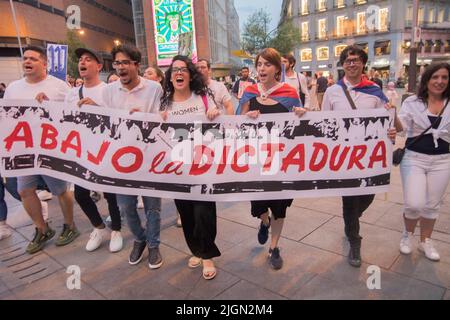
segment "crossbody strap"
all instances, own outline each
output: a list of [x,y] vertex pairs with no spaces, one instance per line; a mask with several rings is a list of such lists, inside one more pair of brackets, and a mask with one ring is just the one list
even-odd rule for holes
[[355,104],[348,90],[347,86],[343,83],[343,86],[342,87],[348,101],[352,109],[355,110],[357,109]]
[[79,99],[80,100],[82,100],[84,98],[83,91],[83,85],[81,85],[78,91]]

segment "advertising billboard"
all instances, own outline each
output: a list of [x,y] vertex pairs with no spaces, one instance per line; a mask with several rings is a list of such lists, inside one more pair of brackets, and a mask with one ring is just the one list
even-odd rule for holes
[[197,55],[197,49],[196,44],[193,0],[153,0],[153,15],[157,61],[158,66],[166,66],[170,65],[172,58],[179,53],[179,38],[180,34],[191,33],[193,41],[192,46],[192,60],[196,59]]

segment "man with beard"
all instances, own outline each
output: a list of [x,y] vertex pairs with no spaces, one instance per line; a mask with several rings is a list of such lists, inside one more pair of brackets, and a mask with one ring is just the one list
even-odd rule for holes
[[[113,60],[113,66],[121,79],[108,85],[104,91],[103,99],[106,106],[116,109],[128,110],[130,113],[137,112],[146,112],[159,114],[160,100],[163,92],[161,86],[157,83],[153,81],[145,79],[139,76],[139,65],[141,61],[141,53],[136,47],[129,45],[121,45],[114,48],[111,53]],[[162,265],[163,261],[159,250],[160,240],[160,223],[161,199],[150,197],[143,197],[144,206],[144,210],[146,218],[146,229],[143,228],[137,210],[137,196],[127,195],[117,195],[117,200],[121,214],[126,214],[129,227],[135,238],[134,245],[129,257],[129,264],[136,265],[142,260],[145,248],[148,247],[148,264],[151,269],[157,269]]]

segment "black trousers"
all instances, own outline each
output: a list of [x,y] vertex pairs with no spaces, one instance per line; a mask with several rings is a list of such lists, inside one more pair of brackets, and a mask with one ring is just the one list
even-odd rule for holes
[[358,196],[342,196],[343,208],[343,215],[345,226],[345,233],[351,245],[360,245],[362,237],[359,234],[360,228],[359,219],[363,213],[370,205],[373,202],[375,195],[362,195]]
[[188,200],[175,200],[175,204],[180,215],[184,235],[188,246],[194,256],[204,259],[209,259],[220,256],[221,254],[215,243],[217,229],[216,206],[215,202],[194,201]]
[[[95,203],[90,196],[90,191],[82,187],[75,185],[74,195],[77,202],[83,211],[89,219],[92,225],[96,228],[103,224],[103,220],[101,216]],[[109,213],[111,217],[111,229],[114,231],[121,231],[121,218],[119,209],[117,203],[115,194],[108,193],[104,193],[104,196],[107,201],[108,205]]]

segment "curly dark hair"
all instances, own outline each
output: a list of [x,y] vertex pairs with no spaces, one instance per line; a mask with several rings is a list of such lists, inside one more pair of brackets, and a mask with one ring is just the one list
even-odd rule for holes
[[[446,63],[436,63],[427,67],[421,78],[419,86],[417,92],[417,97],[425,103],[428,101],[429,94],[428,93],[428,84],[434,73],[441,69],[447,69],[450,76],[450,64]],[[450,84],[448,84],[446,90],[443,92],[442,97],[444,99],[450,99]]]
[[161,111],[166,110],[170,106],[173,99],[174,93],[174,87],[171,81],[171,77],[173,65],[175,61],[180,61],[185,62],[189,70],[190,76],[190,82],[189,86],[191,91],[198,95],[204,96],[207,95],[211,96],[214,101],[214,95],[204,82],[201,74],[197,71],[195,66],[190,58],[182,55],[178,55],[173,58],[171,65],[165,73],[164,93],[161,99]]

